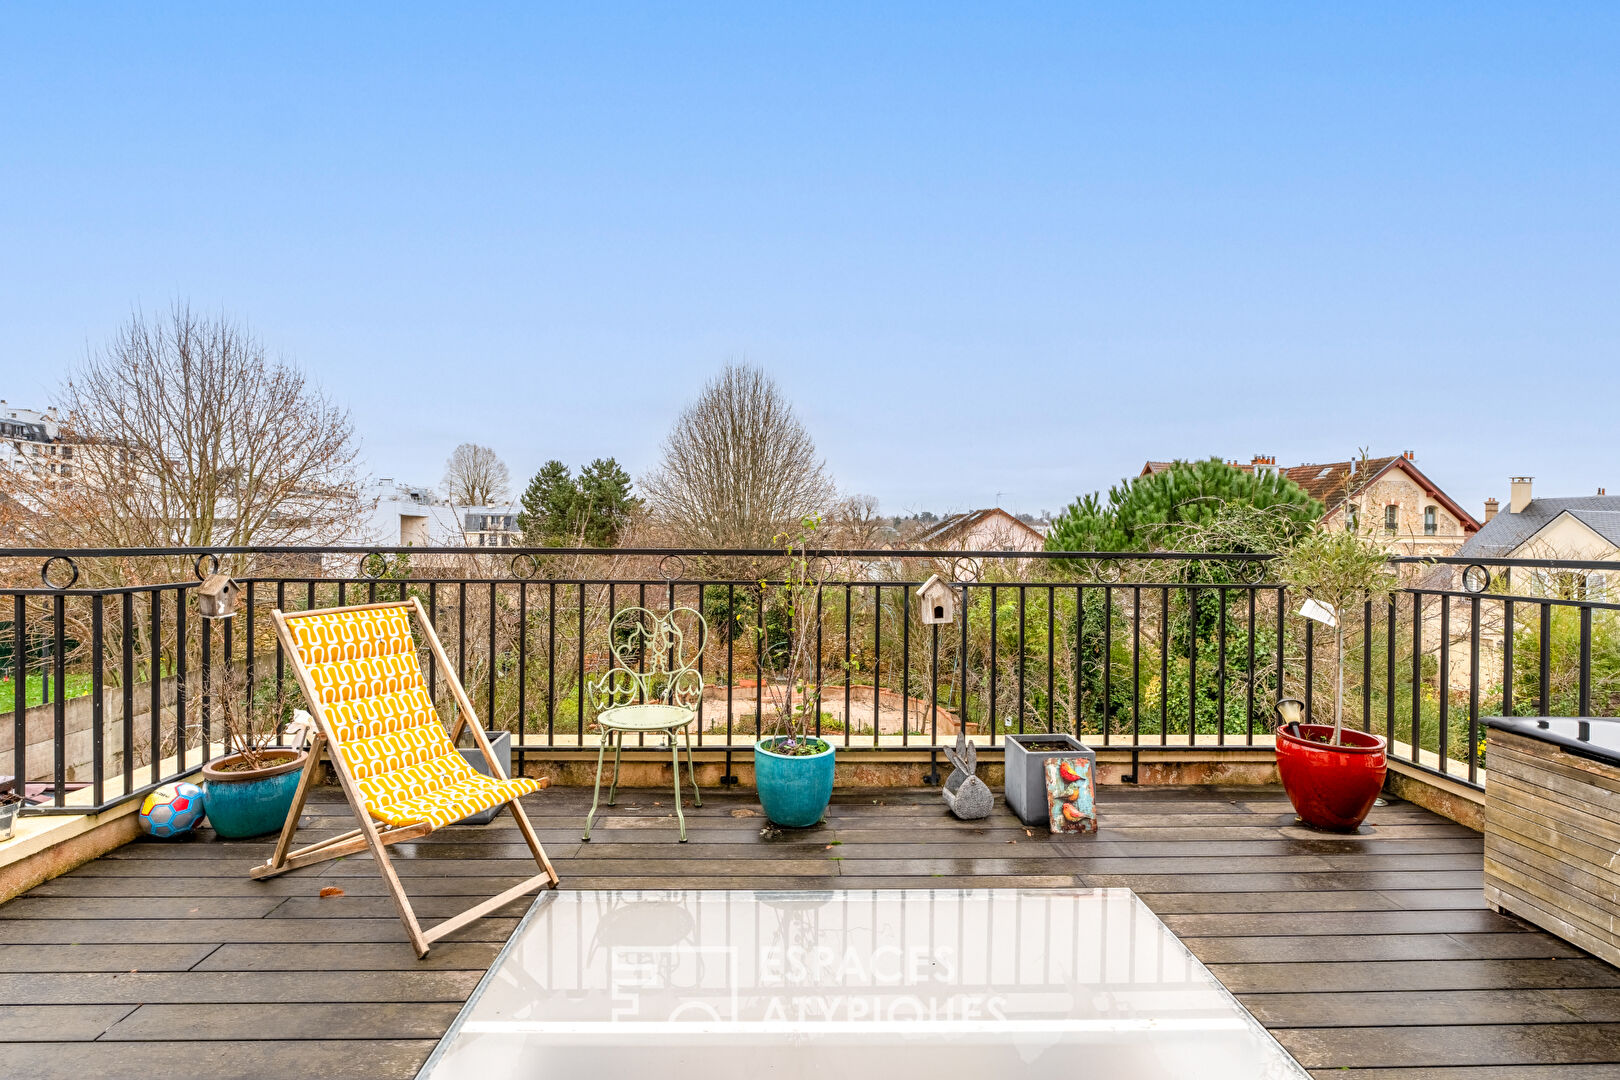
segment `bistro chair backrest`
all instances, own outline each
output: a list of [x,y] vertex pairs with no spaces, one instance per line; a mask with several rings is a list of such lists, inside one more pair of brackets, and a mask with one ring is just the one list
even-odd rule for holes
[[[611,618],[608,628],[610,647],[615,662],[591,687],[599,710],[640,703],[661,704],[692,708],[702,696],[704,686],[699,663],[708,638],[708,626],[699,612],[685,606],[660,614],[639,606],[620,610]],[[695,648],[681,622],[687,616],[695,629]]]

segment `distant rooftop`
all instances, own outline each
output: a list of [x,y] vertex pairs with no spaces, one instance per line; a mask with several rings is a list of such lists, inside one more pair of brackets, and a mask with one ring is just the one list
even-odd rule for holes
[[1532,498],[1519,513],[1499,512],[1458,550],[1458,556],[1509,557],[1538,532],[1562,514],[1567,513],[1616,546],[1620,546],[1620,496],[1595,495],[1565,498]]

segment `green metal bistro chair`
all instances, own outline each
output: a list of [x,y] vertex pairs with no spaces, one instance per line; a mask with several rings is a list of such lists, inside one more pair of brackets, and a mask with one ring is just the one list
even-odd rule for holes
[[[606,751],[611,743],[614,750],[613,775],[606,806],[614,805],[620,768],[620,757],[625,735],[662,734],[672,755],[675,807],[681,843],[687,841],[683,809],[677,732],[685,742],[687,765],[697,807],[702,805],[691,754],[690,726],[696,718],[694,706],[701,698],[704,685],[698,665],[709,633],[701,614],[690,608],[676,608],[662,615],[636,606],[616,612],[608,627],[614,665],[590,687],[599,711],[597,719],[601,734],[593,798],[582,839],[587,842],[598,807]],[[697,650],[686,656],[686,638],[677,617],[689,615],[698,630]]]

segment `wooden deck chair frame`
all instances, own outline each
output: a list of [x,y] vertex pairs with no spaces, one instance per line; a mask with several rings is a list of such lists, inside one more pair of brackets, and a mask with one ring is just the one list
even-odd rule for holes
[[254,879],[266,879],[297,868],[370,850],[418,957],[426,957],[431,943],[545,884],[555,889],[559,880],[517,797],[504,802],[542,872],[429,928],[422,928],[387,853],[387,846],[433,833],[434,825],[425,822],[393,827],[373,820],[341,753],[327,754],[346,799],[360,824],[356,829],[294,850],[291,844],[323,751],[334,744],[326,713],[287,625],[290,619],[341,612],[390,609],[413,609],[421,632],[457,705],[457,718],[448,736],[455,746],[463,726],[468,726],[495,779],[507,779],[477,718],[471,702],[418,599],[285,613],[275,609],[272,614],[276,632],[315,722],[316,732],[286,821],[270,860],[249,871]]

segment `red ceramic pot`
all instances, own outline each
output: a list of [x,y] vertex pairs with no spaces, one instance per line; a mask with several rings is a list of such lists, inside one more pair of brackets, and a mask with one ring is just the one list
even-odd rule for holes
[[[1280,727],[1276,733],[1277,766],[1283,785],[1297,813],[1309,826],[1332,831],[1355,831],[1371,809],[1382,788],[1386,772],[1386,740],[1379,735],[1346,729],[1342,734],[1342,746],[1293,735]],[[1331,740],[1333,731],[1332,725],[1300,725],[1301,733]]]

